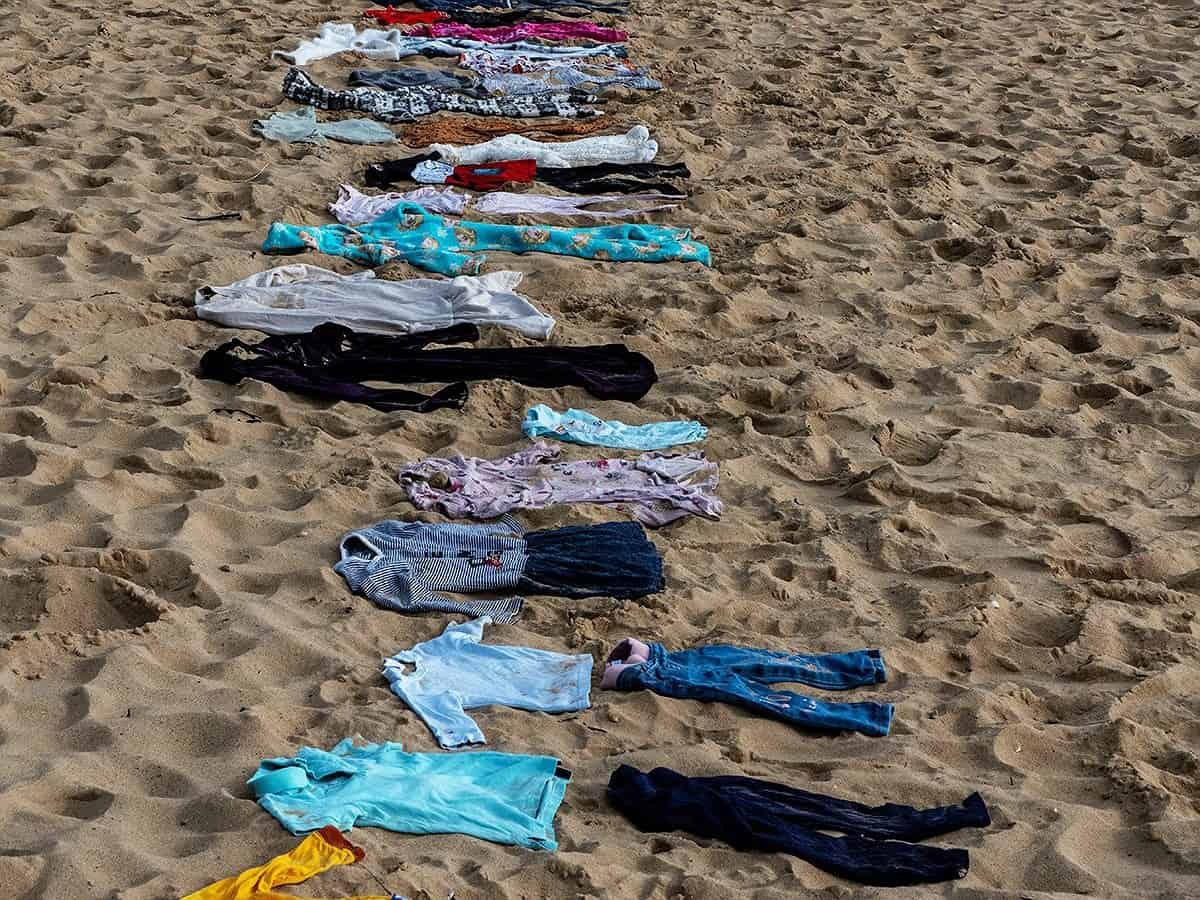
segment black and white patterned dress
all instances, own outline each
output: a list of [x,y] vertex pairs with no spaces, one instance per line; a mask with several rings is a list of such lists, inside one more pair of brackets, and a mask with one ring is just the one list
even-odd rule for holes
[[579,92],[531,94],[519,96],[475,97],[431,87],[417,86],[388,91],[365,87],[359,87],[338,91],[330,90],[318,84],[304,70],[294,67],[285,74],[282,89],[284,95],[300,103],[326,110],[352,110],[366,113],[384,122],[409,122],[440,111],[445,111],[505,117],[527,118],[544,117],[584,118],[599,115],[598,111],[589,108],[585,105],[597,101],[597,97]]

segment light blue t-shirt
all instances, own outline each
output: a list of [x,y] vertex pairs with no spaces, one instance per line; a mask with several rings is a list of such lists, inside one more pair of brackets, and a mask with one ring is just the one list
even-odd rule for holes
[[481,644],[484,626],[492,622],[486,616],[470,622],[449,624],[441,635],[384,660],[384,673],[394,691],[430,727],[443,749],[487,741],[481,729],[464,710],[493,705],[553,713],[575,711],[588,708],[592,665],[591,655],[567,655],[520,646]]
[[529,409],[523,424],[523,432],[531,439],[546,437],[578,444],[636,450],[657,450],[677,445],[701,441],[707,436],[707,428],[698,422],[689,420],[658,422],[637,426],[630,426],[615,420],[602,420],[587,411],[571,408],[560,414],[542,403]]
[[420,834],[461,833],[496,842],[552,851],[557,848],[552,821],[562,800],[570,776],[553,757],[483,752],[453,754],[404,752],[400,743],[370,744],[356,748],[349,737],[328,751],[304,746],[293,758],[266,759],[248,782],[263,808],[295,835],[331,825],[348,832],[356,825],[380,827],[397,832]]

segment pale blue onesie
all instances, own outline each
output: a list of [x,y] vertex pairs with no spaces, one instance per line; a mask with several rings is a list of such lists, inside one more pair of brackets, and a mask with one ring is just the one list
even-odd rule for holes
[[263,808],[295,835],[331,825],[348,832],[356,825],[381,827],[392,831],[417,834],[462,833],[494,842],[554,851],[557,847],[552,823],[571,775],[553,757],[483,752],[456,754],[404,752],[400,743],[369,744],[357,748],[349,737],[328,751],[304,746],[293,758],[266,759],[248,782]]
[[552,713],[576,711],[589,707],[592,655],[567,655],[518,646],[480,644],[484,627],[492,621],[486,616],[471,621],[449,624],[441,635],[384,660],[384,673],[394,692],[428,724],[443,749],[487,741],[482,731],[465,710],[492,705]]
[[637,426],[630,426],[616,420],[602,420],[587,411],[571,408],[560,414],[542,403],[528,409],[523,425],[523,433],[531,439],[546,437],[572,443],[635,450],[656,450],[703,440],[707,434],[707,428],[697,421],[686,420],[658,422]]

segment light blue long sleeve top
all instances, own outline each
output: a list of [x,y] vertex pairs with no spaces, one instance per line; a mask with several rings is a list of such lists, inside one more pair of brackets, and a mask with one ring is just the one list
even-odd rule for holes
[[483,617],[463,623],[450,623],[440,636],[395,654],[384,661],[384,673],[393,691],[429,725],[443,749],[487,742],[482,730],[464,710],[499,704],[523,710],[557,713],[586,709],[589,705],[590,680],[593,661],[590,655],[567,655],[520,646],[481,644],[483,630],[491,618]]

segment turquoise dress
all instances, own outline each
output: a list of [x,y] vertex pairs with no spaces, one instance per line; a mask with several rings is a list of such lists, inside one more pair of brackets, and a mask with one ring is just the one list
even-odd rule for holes
[[297,253],[309,249],[341,256],[375,268],[397,259],[427,270],[450,276],[479,273],[485,259],[480,251],[498,250],[516,253],[538,252],[612,261],[695,261],[710,265],[709,247],[691,240],[691,230],[652,225],[629,224],[603,227],[577,228],[535,225],[527,226],[447,219],[410,202],[401,202],[372,222],[354,227],[341,225],[301,226],[278,222],[272,224],[262,248],[264,253]]

